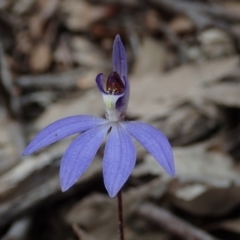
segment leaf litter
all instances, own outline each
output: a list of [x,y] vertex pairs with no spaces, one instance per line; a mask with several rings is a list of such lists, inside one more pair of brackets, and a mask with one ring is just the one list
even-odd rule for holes
[[232,240],[239,239],[240,173],[239,160],[240,106],[239,55],[238,48],[240,19],[238,15],[240,4],[236,1],[218,1],[211,5],[208,1],[157,1],[151,0],[144,3],[137,1],[125,1],[117,2],[113,0],[89,1],[40,0],[21,0],[17,1],[0,1],[1,16],[0,21],[1,44],[4,50],[0,52],[0,183],[0,235],[2,239],[27,240],[81,239],[88,240],[117,239],[116,216],[116,201],[109,199],[104,191],[101,172],[101,160],[103,153],[103,148],[98,152],[92,166],[74,188],[64,194],[60,192],[58,176],[59,161],[66,146],[72,139],[53,145],[28,158],[21,158],[21,152],[34,134],[48,124],[62,117],[79,114],[104,115],[104,109],[99,94],[95,88],[94,79],[99,72],[108,73],[110,68],[111,44],[115,35],[120,34],[126,46],[130,69],[131,93],[130,104],[127,118],[148,121],[163,131],[169,138],[173,146],[177,173],[174,179],[168,178],[150,156],[138,146],[138,160],[134,171],[124,188],[124,209],[126,239],[160,239],[164,240],[179,239],[213,239]]

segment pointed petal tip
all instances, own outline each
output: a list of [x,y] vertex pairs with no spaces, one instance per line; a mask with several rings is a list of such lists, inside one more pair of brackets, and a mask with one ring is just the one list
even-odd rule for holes
[[117,48],[121,50],[122,52],[123,50],[125,54],[125,49],[123,43],[119,34],[117,34],[114,40],[113,44],[113,48]]
[[[165,155],[165,160],[168,164],[168,167],[166,168],[164,168],[167,173],[172,177],[175,177],[176,174],[175,167],[174,159],[173,154],[170,143],[169,142],[167,138],[166,139],[165,137],[166,141],[165,147],[167,148],[168,145],[170,148],[168,154]],[[157,158],[156,160],[161,164]]]
[[20,155],[23,156],[28,156],[32,154],[30,153],[24,152]]
[[22,156],[27,156],[31,154],[27,154],[29,153],[25,150],[24,150],[21,155]]
[[114,198],[117,194],[119,192],[115,192],[107,190],[108,194],[110,198]]
[[61,190],[62,192],[66,192],[70,187],[62,186],[64,185],[60,184]]
[[116,197],[119,192],[119,190],[120,192],[123,186],[121,185],[122,186],[118,186],[112,187],[111,185],[111,187],[106,185],[105,181],[104,183],[105,187],[110,198],[112,198]]
[[68,179],[61,176],[62,175],[61,172],[61,168],[60,170],[60,175],[59,173],[60,179],[60,187],[62,192],[65,192],[69,189],[75,184],[73,183],[71,184],[70,182],[70,185]]
[[121,41],[121,38],[119,34],[118,33],[115,37],[114,42],[117,41]]
[[28,156],[35,152],[36,151],[34,151],[30,149],[30,145],[28,145],[24,150],[21,155],[24,156]]
[[176,175],[175,168],[171,169],[172,170],[168,173],[171,177],[175,177]]

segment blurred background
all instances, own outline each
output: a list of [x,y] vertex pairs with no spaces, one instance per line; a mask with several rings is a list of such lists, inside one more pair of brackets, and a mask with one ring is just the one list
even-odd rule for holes
[[26,145],[38,131],[53,121],[70,115],[85,114],[104,116],[104,108],[101,97],[95,86],[95,76],[102,71],[106,79],[111,71],[111,56],[113,40],[116,34],[120,34],[128,56],[131,93],[127,118],[151,123],[167,135],[173,147],[177,173],[175,178],[170,178],[146,151],[137,145],[138,153],[137,164],[131,176],[124,187],[124,208],[126,240],[191,240],[231,240],[240,239],[240,73],[239,62],[240,40],[240,2],[231,0],[98,0],[0,0],[0,238],[6,240],[118,240],[116,199],[110,199],[103,186],[101,164],[103,153],[102,146],[90,168],[70,190],[64,193],[60,191],[58,175],[60,160],[66,148],[73,138],[69,138],[44,149],[33,156],[21,157],[21,153]]

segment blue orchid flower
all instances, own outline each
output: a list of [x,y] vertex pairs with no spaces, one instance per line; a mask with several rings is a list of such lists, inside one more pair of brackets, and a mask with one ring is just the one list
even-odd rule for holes
[[96,78],[96,83],[99,90],[102,95],[106,111],[106,119],[96,117],[87,115],[80,115],[67,117],[54,122],[39,132],[26,148],[23,155],[29,155],[38,150],[62,139],[72,134],[81,133],[70,145],[67,149],[61,161],[60,172],[60,183],[62,191],[68,190],[88,168],[107,134],[108,136],[104,152],[103,165],[103,171],[104,183],[110,197],[114,197],[119,191],[127,180],[131,173],[136,163],[136,150],[133,142],[132,137],[136,139],[160,164],[168,174],[174,176],[175,172],[174,163],[171,147],[166,137],[159,130],[148,124],[136,121],[125,121],[125,116],[129,99],[130,88],[127,76],[127,60],[125,51],[119,35],[114,39],[112,60],[113,64],[113,71],[108,78],[106,84],[106,88],[104,87],[103,78],[103,74],[99,74]]

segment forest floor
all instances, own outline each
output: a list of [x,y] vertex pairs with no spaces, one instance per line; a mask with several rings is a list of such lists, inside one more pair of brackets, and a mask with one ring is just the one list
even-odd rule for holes
[[123,189],[124,215],[126,240],[240,240],[240,67],[239,63],[240,43],[240,1],[224,0],[98,0],[0,0],[0,239],[7,240],[118,240],[116,198],[110,199],[104,187],[102,177],[102,159],[104,147],[101,147],[89,169],[69,191],[62,193],[59,184],[59,168],[62,155],[73,138],[68,138],[27,157],[21,156],[23,150],[37,132],[55,120],[68,116],[80,114],[104,116],[104,105],[95,84],[95,78],[98,73],[104,73],[105,79],[111,72],[111,59],[113,39],[119,33],[125,46],[128,59],[131,92],[127,118],[147,122],[160,129],[169,139],[173,147],[176,169],[176,178],[169,177],[158,164],[144,149],[137,145],[137,165]]

